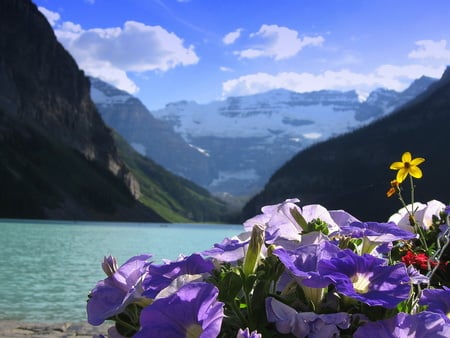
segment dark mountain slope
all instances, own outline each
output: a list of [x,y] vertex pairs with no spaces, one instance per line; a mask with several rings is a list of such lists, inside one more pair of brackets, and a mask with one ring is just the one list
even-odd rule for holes
[[12,115],[19,121],[27,121],[71,147],[79,151],[87,158],[96,161],[116,175],[121,174],[122,165],[118,159],[114,143],[109,130],[103,122],[90,97],[90,83],[73,59],[56,39],[52,29],[45,18],[29,0],[5,0],[0,3],[0,105],[5,113]]
[[[184,181],[160,168],[155,168],[152,176],[138,181],[124,162],[138,154],[128,153],[122,147],[119,155],[112,132],[104,123],[90,97],[90,81],[78,67],[73,59],[57,40],[48,22],[30,0],[1,0],[0,6],[0,217],[142,221],[205,220],[203,216],[196,219],[196,215],[207,215],[217,221],[217,201],[208,194],[194,193],[187,198],[171,194],[195,190],[190,182]],[[163,195],[172,202],[161,213],[161,208],[153,209],[153,205],[141,201],[150,201]],[[152,182],[152,189],[145,188],[142,194],[139,182]],[[156,181],[164,176],[164,184]],[[194,210],[196,206],[209,212]],[[170,186],[172,180],[179,190]]]
[[10,218],[87,220],[166,221],[163,217],[152,210],[137,202],[123,182],[96,162],[87,160],[82,154],[62,143],[53,137],[43,134],[41,130],[29,123],[18,121],[0,111],[0,218]]
[[[385,220],[401,206],[394,196],[389,200],[385,194],[390,186],[390,180],[395,179],[395,171],[389,170],[390,163],[400,160],[401,154],[406,151],[410,151],[414,157],[424,157],[427,161],[421,165],[424,175],[422,179],[416,181],[416,201],[425,202],[434,198],[448,203],[450,199],[450,158],[448,151],[450,143],[449,136],[450,106],[450,69],[448,68],[439,82],[434,84],[412,103],[405,106],[394,113],[370,125],[353,132],[313,146],[297,154],[274,174],[262,192],[254,197],[243,209],[242,220],[260,212],[260,206],[279,202],[289,197],[299,197],[302,204],[320,203],[329,209],[343,209],[364,220]],[[403,184],[407,192],[408,181]]]

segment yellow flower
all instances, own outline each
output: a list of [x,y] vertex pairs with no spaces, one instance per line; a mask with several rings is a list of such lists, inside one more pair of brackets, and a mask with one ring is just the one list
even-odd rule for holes
[[397,182],[400,183],[409,175],[416,178],[422,178],[422,170],[417,166],[426,160],[423,158],[418,158],[412,159],[411,152],[405,152],[402,156],[402,162],[394,162],[390,165],[390,169],[394,170],[398,170],[396,178]]

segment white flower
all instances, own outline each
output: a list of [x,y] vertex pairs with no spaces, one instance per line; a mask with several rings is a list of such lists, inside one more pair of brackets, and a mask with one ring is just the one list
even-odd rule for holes
[[413,227],[410,223],[408,210],[410,212],[414,212],[414,217],[418,225],[425,229],[429,229],[433,222],[433,215],[439,216],[439,213],[444,210],[446,204],[436,200],[432,200],[424,204],[416,201],[413,205],[410,204],[405,207],[401,209],[395,214],[390,217],[388,221],[396,223],[399,227],[403,229],[411,232],[415,232]]

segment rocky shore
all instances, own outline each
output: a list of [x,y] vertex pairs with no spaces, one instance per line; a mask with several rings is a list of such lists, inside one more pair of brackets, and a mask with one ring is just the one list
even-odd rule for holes
[[99,326],[93,326],[87,323],[72,323],[68,322],[62,323],[35,323],[7,320],[6,321],[2,320],[0,323],[0,337],[8,338],[25,337],[29,338],[31,337],[36,338],[41,337],[50,338],[73,337],[93,337],[93,335],[103,334],[106,335],[107,330],[111,325],[110,323]]

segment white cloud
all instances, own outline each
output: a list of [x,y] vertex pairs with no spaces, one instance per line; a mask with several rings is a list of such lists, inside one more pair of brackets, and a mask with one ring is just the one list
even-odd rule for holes
[[60,20],[60,16],[59,13],[55,12],[53,12],[43,7],[38,7],[39,11],[44,15],[52,27],[54,26],[56,22]]
[[237,55],[241,58],[271,57],[276,60],[286,59],[294,56],[306,46],[321,46],[325,40],[322,36],[313,37],[307,36],[300,38],[298,36],[298,32],[289,28],[276,25],[262,25],[259,31],[250,35],[250,38],[256,39],[260,38],[262,42],[259,46],[234,52]]
[[307,92],[321,90],[348,90],[355,89],[361,92],[366,93],[378,87],[382,87],[399,91],[403,90],[409,85],[411,81],[418,78],[423,75],[439,78],[445,70],[445,66],[439,67],[430,67],[419,65],[398,66],[388,65],[384,65],[379,67],[372,72],[367,74],[354,72],[348,70],[332,71],[327,71],[317,74],[308,73],[284,72],[273,75],[266,73],[256,73],[243,76],[222,83],[222,97],[256,94],[274,89],[282,88],[299,92]]
[[409,53],[408,56],[409,58],[420,59],[430,58],[439,59],[443,59],[450,60],[450,50],[446,48],[447,44],[446,40],[435,41],[431,40],[420,40],[415,43],[418,47],[418,48]]
[[222,66],[219,68],[222,72],[232,72],[233,70],[233,69],[228,67]]
[[222,40],[224,44],[228,45],[232,44],[240,37],[242,30],[241,28],[238,29],[225,35]]
[[[192,45],[185,48],[183,40],[173,33],[169,32],[160,26],[150,26],[134,21],[126,21],[123,27],[99,28],[84,30],[81,26],[71,22],[55,23],[60,18],[52,15],[55,33],[59,40],[72,55],[80,67],[89,75],[95,76],[131,93],[137,92],[138,88],[128,76],[126,72],[134,72],[141,73],[149,71],[167,71],[178,66],[185,66],[198,63],[199,59]],[[46,11],[41,10],[46,15]]]

